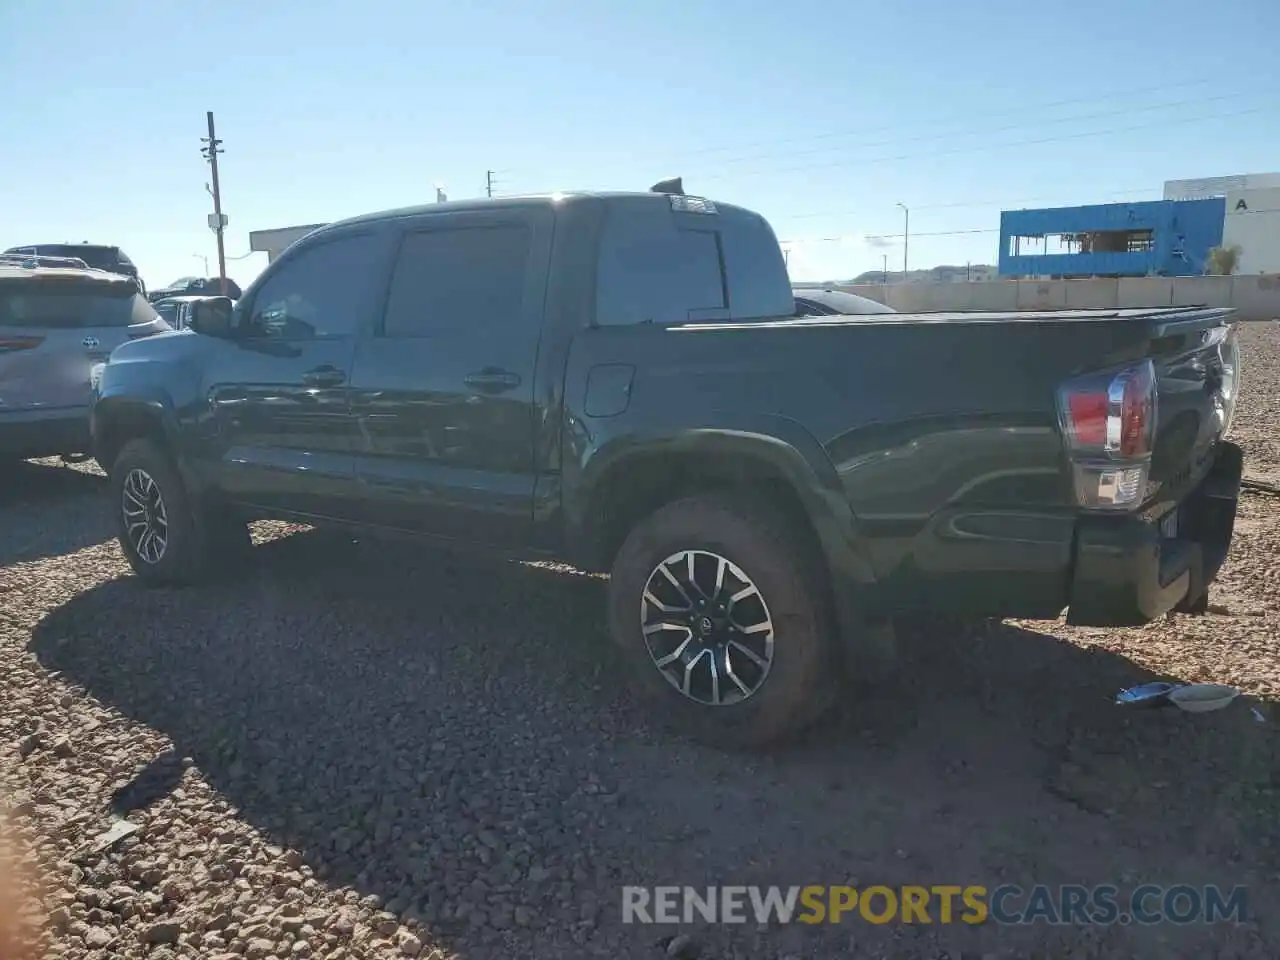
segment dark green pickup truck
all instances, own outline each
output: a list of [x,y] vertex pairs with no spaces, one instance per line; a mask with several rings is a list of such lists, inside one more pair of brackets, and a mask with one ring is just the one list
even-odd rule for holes
[[95,376],[94,455],[108,471],[121,544],[137,576],[157,585],[196,581],[242,553],[249,519],[271,518],[488,548],[508,556],[564,558],[586,569],[610,571],[610,628],[660,715],[713,742],[762,745],[810,722],[839,694],[838,682],[899,612],[929,609],[951,615],[1056,618],[1092,625],[1136,625],[1174,610],[1200,611],[1232,538],[1242,453],[1224,438],[1236,403],[1240,362],[1228,310],[1200,309],[799,317],[776,235],[758,214],[665,189],[663,193],[566,195],[430,205],[360,217],[318,229],[275,260],[236,304],[216,297],[196,305],[191,329],[120,346]]

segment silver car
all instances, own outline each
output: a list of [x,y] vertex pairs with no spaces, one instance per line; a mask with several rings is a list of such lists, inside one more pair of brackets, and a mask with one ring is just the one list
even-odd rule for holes
[[897,312],[886,305],[865,297],[829,288],[802,288],[793,288],[796,306],[795,316],[865,315],[893,314]]
[[131,339],[170,330],[139,290],[138,282],[132,278],[89,268],[74,259],[0,254],[0,457],[23,458],[82,454],[90,448],[88,428],[94,366],[105,361],[115,347]]

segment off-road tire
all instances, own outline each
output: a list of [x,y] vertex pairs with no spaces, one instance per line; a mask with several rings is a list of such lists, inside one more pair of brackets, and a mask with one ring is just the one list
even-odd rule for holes
[[[121,548],[135,574],[147,586],[181,586],[201,582],[244,562],[251,547],[247,524],[220,510],[202,506],[188,489],[175,463],[161,445],[150,439],[138,439],[127,442],[116,458],[109,475],[110,502]],[[159,489],[167,518],[167,543],[158,561],[149,562],[140,556],[127,531],[123,511],[125,479],[136,469],[143,471]]]
[[[655,719],[696,740],[719,748],[748,749],[777,745],[794,737],[827,711],[838,689],[837,623],[832,608],[828,575],[816,550],[794,527],[794,523],[766,504],[730,493],[699,495],[667,504],[639,523],[628,535],[614,562],[609,591],[609,618],[612,637],[622,650],[633,684],[651,705]],[[769,609],[775,634],[773,663],[761,687],[738,704],[711,706],[695,702],[676,689],[655,666],[641,628],[641,601],[649,577],[664,559],[683,550],[704,550],[720,555],[742,569],[758,588]]]

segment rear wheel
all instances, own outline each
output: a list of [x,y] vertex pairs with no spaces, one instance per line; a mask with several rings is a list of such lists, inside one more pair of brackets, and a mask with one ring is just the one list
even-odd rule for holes
[[147,438],[127,442],[117,457],[110,474],[110,487],[121,548],[135,574],[150,586],[189,584],[210,576],[229,561],[246,553],[250,544],[247,525],[209,509],[202,509],[188,490],[175,464],[161,446]]
[[701,741],[728,747],[765,746],[788,738],[819,716],[831,702],[837,665],[828,590],[822,565],[786,521],[764,505],[724,495],[693,497],[664,506],[634,529],[617,555],[610,584],[610,620],[613,637],[629,659],[632,675],[659,715]]

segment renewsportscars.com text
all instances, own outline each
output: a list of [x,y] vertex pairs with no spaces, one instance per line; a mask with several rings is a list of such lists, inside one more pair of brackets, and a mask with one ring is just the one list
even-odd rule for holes
[[788,887],[730,886],[697,888],[674,886],[647,887],[631,886],[622,888],[622,918],[624,923],[668,924],[717,923],[790,923],[819,924],[843,922],[945,924],[1002,924],[1099,925],[1172,923],[1178,925],[1245,921],[1247,912],[1247,888],[1241,887],[1140,885],[1124,895],[1117,886],[1038,885],[1028,889],[1007,885],[990,888],[981,885],[883,886],[866,887],[809,885]]

